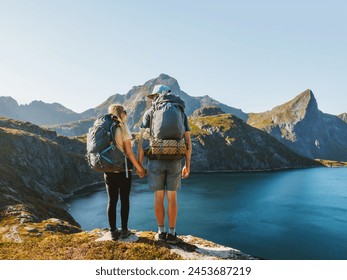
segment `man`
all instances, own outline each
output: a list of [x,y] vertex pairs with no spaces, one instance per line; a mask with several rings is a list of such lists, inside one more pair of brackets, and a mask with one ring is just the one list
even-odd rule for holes
[[[190,173],[190,166],[192,149],[191,147],[190,130],[186,114],[182,111],[182,116],[185,130],[184,134],[187,150],[185,156],[185,164],[181,172],[181,160],[179,159],[170,160],[154,159],[149,159],[148,166],[148,178],[149,188],[154,191],[154,206],[155,214],[158,226],[158,232],[156,235],[156,240],[165,241],[173,244],[178,242],[176,230],[176,222],[178,209],[177,200],[177,191],[181,186],[181,178],[188,178]],[[140,164],[142,164],[144,153],[142,146],[143,134],[146,128],[150,128],[153,108],[151,108],[144,113],[141,129],[138,153],[138,160]],[[153,103],[158,97],[162,92],[163,94],[171,92],[169,87],[162,85],[158,85],[154,87],[152,94],[147,95],[148,98],[153,100]],[[166,233],[165,224],[165,212],[164,201],[166,195],[168,203],[168,212],[169,231]]]

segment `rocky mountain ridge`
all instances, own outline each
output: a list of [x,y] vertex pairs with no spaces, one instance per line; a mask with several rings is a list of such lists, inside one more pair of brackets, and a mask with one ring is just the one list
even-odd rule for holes
[[287,103],[278,106],[269,111],[262,113],[256,113],[250,114],[247,123],[252,126],[265,131],[277,139],[295,152],[303,156],[314,159],[323,159],[330,160],[347,161],[347,123],[343,121],[343,114],[341,118],[321,112],[318,108],[317,102],[311,90],[306,90]]
[[230,114],[220,114],[214,115],[210,112],[209,116],[203,111],[194,113],[194,117],[190,117],[189,122],[191,129],[191,136],[193,149],[192,166],[191,168],[193,172],[220,171],[254,171],[309,167],[320,166],[317,162],[298,155],[277,140],[266,133],[250,126],[240,119]]
[[[220,114],[229,113],[239,117],[252,126],[265,131],[295,152],[305,157],[339,161],[347,161],[346,125],[347,121],[346,113],[336,116],[325,114],[318,109],[317,102],[311,90],[307,90],[292,100],[263,113],[254,113],[246,114],[240,110],[225,105],[207,96],[199,97],[192,97],[182,91],[176,79],[162,73],[156,78],[150,80],[139,86],[134,86],[126,95],[115,94],[98,106],[79,114],[74,113],[58,104],[51,104],[45,109],[43,102],[33,102],[35,114],[35,120],[48,120],[52,117],[57,122],[56,115],[65,115],[65,120],[70,120],[63,124],[48,125],[46,127],[66,136],[84,135],[92,125],[96,117],[107,112],[108,106],[113,103],[119,103],[123,104],[128,113],[128,124],[133,132],[137,132],[144,112],[150,105],[150,100],[146,99],[146,95],[151,92],[155,84],[165,84],[171,87],[174,94],[178,95],[186,102],[186,112],[190,116],[197,110],[207,110],[203,108],[214,107],[220,109]],[[10,98],[0,97],[0,114],[4,115],[9,114],[15,115],[19,107],[16,101]],[[25,118],[30,116],[28,108]],[[46,118],[47,111],[52,115]],[[26,104],[26,108],[31,107]]]
[[[123,104],[129,113],[128,118],[130,127],[133,128],[140,120],[145,110],[150,105],[150,101],[146,100],[146,95],[152,92],[154,85],[159,84],[169,85],[173,93],[180,96],[186,102],[186,111],[189,116],[195,110],[204,106],[217,106],[221,107],[223,111],[233,114],[243,119],[247,119],[247,115],[239,109],[236,109],[221,103],[207,96],[197,97],[193,97],[182,91],[176,79],[165,74],[161,74],[156,78],[152,79],[139,86],[134,86],[127,94],[116,94],[109,97],[106,101],[94,108],[89,109],[82,113],[76,113],[71,110],[66,108],[58,103],[48,104],[41,101],[34,101],[27,105],[18,105],[17,101],[10,97],[0,97],[0,115],[5,117],[34,123],[38,125],[52,126],[57,129],[59,125],[64,127],[66,123],[70,123],[68,126],[71,126],[71,122],[76,122],[74,126],[79,126],[80,122],[90,119],[94,119],[99,116],[107,113],[107,109],[110,104],[115,103]],[[64,135],[75,136],[68,133],[69,129]]]
[[24,121],[28,121],[35,124],[39,125],[50,124],[55,124],[64,123],[72,121],[77,121],[81,119],[80,114],[76,113],[71,110],[66,108],[58,103],[54,103],[50,104],[40,101],[34,101],[29,104],[23,105],[19,105],[16,100],[11,97],[0,96],[0,116],[13,119]]

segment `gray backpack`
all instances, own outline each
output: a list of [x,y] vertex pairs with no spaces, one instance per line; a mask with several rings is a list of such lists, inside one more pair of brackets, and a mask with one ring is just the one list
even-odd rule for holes
[[167,139],[181,140],[183,138],[185,130],[184,121],[184,113],[185,105],[183,100],[178,96],[174,95],[171,93],[162,93],[158,97],[154,102],[151,120],[151,134],[154,138],[166,140]]
[[127,160],[126,155],[118,147],[114,141],[115,131],[119,126],[119,122],[115,120],[115,116],[108,114],[97,119],[89,130],[87,134],[87,150],[86,157],[89,164],[94,171],[99,172],[117,172],[126,171],[126,175],[128,178],[128,169],[133,166],[130,166],[131,162]]
[[149,148],[144,154],[151,159],[180,159],[186,154],[186,147],[184,139],[185,128],[184,121],[184,112],[185,106],[184,101],[177,96],[170,93],[161,93],[153,103],[151,116]]

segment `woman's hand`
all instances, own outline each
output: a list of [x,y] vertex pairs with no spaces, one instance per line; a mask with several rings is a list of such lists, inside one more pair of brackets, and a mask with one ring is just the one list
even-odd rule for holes
[[141,168],[136,170],[136,172],[140,178],[144,178],[147,174],[147,172],[141,165]]

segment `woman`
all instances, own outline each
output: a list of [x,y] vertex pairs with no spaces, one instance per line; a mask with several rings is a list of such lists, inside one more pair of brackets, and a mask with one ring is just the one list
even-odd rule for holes
[[[130,168],[127,176],[125,171],[121,172],[110,172],[104,173],[104,179],[108,196],[108,201],[107,212],[111,235],[113,240],[119,239],[117,237],[125,238],[132,233],[128,230],[128,221],[130,205],[129,204],[129,199],[132,181],[131,172]],[[115,137],[115,144],[125,153],[127,157],[132,163],[136,169],[139,176],[142,179],[145,175],[145,169],[138,162],[132,150],[131,145],[132,136],[126,123],[126,112],[122,106],[118,104],[111,104],[108,109],[108,113],[116,117],[119,122],[119,127],[116,128]],[[118,196],[120,196],[121,204],[121,231],[118,230],[116,226],[116,209],[118,200]]]

